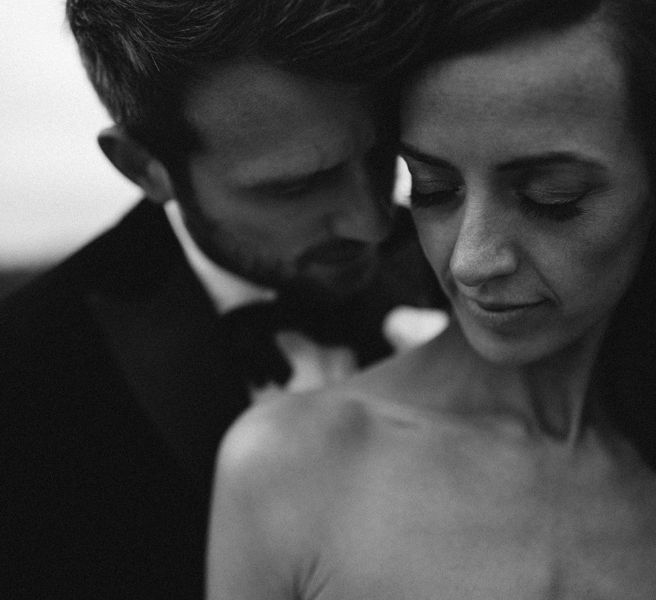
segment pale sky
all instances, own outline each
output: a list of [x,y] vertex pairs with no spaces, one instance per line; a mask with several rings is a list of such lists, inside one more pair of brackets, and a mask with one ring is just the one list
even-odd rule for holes
[[1,0],[0,9],[0,127],[3,142],[0,148],[0,268],[34,261],[53,260],[64,255],[111,224],[139,198],[139,190],[116,171],[100,152],[96,142],[96,133],[111,122],[95,95],[80,64],[73,39],[64,21],[64,0]]

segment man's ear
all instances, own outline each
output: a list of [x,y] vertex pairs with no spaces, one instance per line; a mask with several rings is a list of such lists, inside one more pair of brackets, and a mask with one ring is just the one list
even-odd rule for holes
[[112,126],[100,132],[98,136],[98,142],[103,152],[115,167],[124,175],[141,188],[149,199],[157,203],[163,203],[175,196],[173,185],[168,171],[161,161],[153,156],[150,152],[139,143],[133,139],[119,126]]

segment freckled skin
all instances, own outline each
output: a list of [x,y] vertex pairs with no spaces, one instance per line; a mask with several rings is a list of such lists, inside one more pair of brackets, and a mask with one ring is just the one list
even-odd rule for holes
[[[651,221],[651,200],[644,158],[627,121],[623,71],[598,26],[592,25],[578,35],[560,35],[560,45],[539,39],[506,49],[458,58],[427,68],[406,93],[402,141],[450,163],[464,183],[465,200],[451,210],[417,209],[414,213],[422,245],[472,345],[493,360],[530,360],[586,336],[610,311],[633,277]],[[513,159],[564,151],[576,153],[600,165],[604,172],[595,183],[599,187],[580,203],[581,217],[559,223],[527,216],[513,197],[514,185],[499,174],[498,167]],[[462,304],[462,295],[549,301],[536,323],[524,326],[517,335],[501,335],[482,329]],[[415,183],[435,177],[433,170],[408,158]],[[559,186],[562,176],[545,184]],[[573,165],[574,176],[586,182]]]
[[[629,284],[644,249],[647,232],[653,220],[647,176],[640,150],[626,122],[622,70],[595,20],[569,30],[532,38],[427,68],[405,92],[402,138],[406,146],[451,165],[447,169],[408,158],[415,185],[425,192],[447,178],[458,178],[458,191],[444,206],[413,207],[424,250],[456,310],[449,329],[427,344],[384,363],[331,390],[270,403],[249,412],[228,436],[220,458],[209,549],[210,598],[293,600],[653,600],[656,596],[656,476],[596,410],[593,364],[610,312]],[[592,189],[566,220],[524,210],[515,189],[539,190],[550,200],[554,190],[591,183]],[[541,300],[537,315],[530,309],[504,320],[472,308],[460,297],[464,292],[486,298]],[[546,153],[571,153],[586,160],[539,167],[500,173],[498,165]],[[582,421],[585,402],[591,418]]]

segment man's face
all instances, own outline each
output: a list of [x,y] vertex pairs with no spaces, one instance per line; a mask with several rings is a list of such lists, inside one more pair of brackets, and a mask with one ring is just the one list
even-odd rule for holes
[[377,245],[389,232],[391,208],[389,182],[394,163],[392,147],[381,155],[379,139],[367,96],[358,88],[308,80],[261,63],[243,62],[218,69],[207,82],[192,92],[185,115],[201,139],[201,148],[191,156],[188,165],[189,189],[179,198],[189,231],[205,253],[217,263],[260,284],[276,286],[299,282],[344,297],[368,282],[377,262]]

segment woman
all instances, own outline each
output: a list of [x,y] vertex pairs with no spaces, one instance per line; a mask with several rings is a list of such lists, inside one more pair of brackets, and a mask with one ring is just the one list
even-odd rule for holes
[[[220,457],[209,549],[209,589],[212,599],[443,599],[656,598],[656,481],[645,426],[649,417],[651,332],[634,331],[636,322],[652,328],[652,318],[641,311],[653,298],[650,258],[654,219],[652,140],[656,140],[648,103],[656,84],[653,62],[637,59],[656,36],[656,2],[632,0],[549,3],[527,0],[457,0],[437,16],[428,53],[440,59],[426,62],[409,80],[402,103],[401,151],[413,175],[412,208],[422,246],[452,306],[453,319],[447,331],[421,348],[374,368],[339,388],[311,396],[285,398],[251,411],[229,434]],[[616,355],[635,343],[632,360]]]

